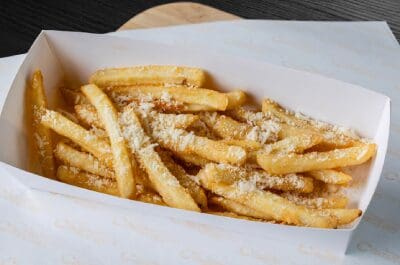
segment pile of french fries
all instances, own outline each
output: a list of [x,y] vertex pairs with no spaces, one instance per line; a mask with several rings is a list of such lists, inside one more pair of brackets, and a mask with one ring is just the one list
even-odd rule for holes
[[89,83],[78,88],[59,88],[68,107],[58,111],[48,109],[41,71],[34,72],[28,92],[35,152],[41,166],[43,176],[95,191],[134,200],[188,210],[250,220],[311,227],[334,228],[351,223],[361,215],[361,209],[346,209],[349,199],[341,192],[351,184],[352,177],[340,169],[365,163],[376,154],[376,145],[338,127],[314,120],[286,110],[270,99],[262,101],[262,109],[247,105],[247,94],[239,89],[228,93],[205,88],[208,78],[206,73],[201,69],[191,67],[150,65],[98,70],[89,78]]

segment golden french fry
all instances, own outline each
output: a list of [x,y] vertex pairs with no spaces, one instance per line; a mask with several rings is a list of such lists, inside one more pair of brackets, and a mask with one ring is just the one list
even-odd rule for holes
[[299,134],[301,135],[292,136],[268,145],[265,145],[263,149],[266,153],[300,153],[309,148],[318,144],[323,140],[321,136],[317,134]]
[[154,100],[163,100],[167,102],[173,100],[181,103],[188,104],[193,104],[198,106],[204,106],[208,109],[205,110],[217,110],[224,111],[228,104],[228,97],[226,94],[222,93],[212,90],[201,88],[189,88],[185,86],[174,86],[170,87],[156,86],[122,86],[120,87],[111,87],[107,89],[110,92],[122,95],[126,95],[133,98],[148,97],[152,98]]
[[151,192],[144,192],[146,193],[142,193],[137,196],[137,200],[142,202],[154,204],[162,206],[167,206],[160,196],[158,194]]
[[344,196],[338,195],[339,196],[321,197],[313,197],[303,196],[293,193],[288,192],[284,192],[279,195],[283,197],[296,204],[305,206],[310,208],[323,209],[329,208],[330,209],[346,208],[346,207],[348,203],[348,198]]
[[220,141],[228,145],[238,146],[243,148],[247,151],[249,151],[249,152],[258,150],[261,148],[261,144],[258,142],[250,140],[244,140],[228,139],[224,139]]
[[272,218],[265,219],[265,214],[259,212],[249,207],[232,200],[227,199],[223,197],[219,197],[215,196],[210,198],[210,203],[218,206],[223,208],[224,210],[238,214],[243,216],[247,216],[256,218],[261,219],[271,220]]
[[207,209],[207,198],[205,193],[202,187],[198,184],[191,178],[182,167],[175,162],[166,152],[160,153],[160,157],[162,161],[168,169],[177,179],[182,186],[187,189],[190,194],[197,204],[199,204],[202,209]]
[[311,176],[316,179],[329,184],[345,184],[349,183],[352,179],[353,178],[349,175],[339,171],[330,169],[327,169],[323,170],[319,170],[307,172],[307,174]]
[[143,106],[145,104],[151,109],[163,112],[179,112],[177,113],[190,112],[213,111],[216,109],[205,105],[195,104],[188,104],[180,102],[169,97],[165,97],[164,93],[164,97],[156,98],[152,98],[147,95],[141,94],[138,96],[131,95],[126,93],[119,93],[112,90],[107,90],[108,94],[113,100],[120,109],[129,105]]
[[169,128],[159,126],[153,127],[152,136],[162,146],[175,152],[181,153],[184,152],[198,155],[209,160],[222,163],[243,164],[246,159],[246,152],[243,148],[235,146],[230,146],[221,142],[208,139],[209,138],[197,136],[192,133],[189,133],[181,129]]
[[56,157],[60,160],[65,164],[69,166],[75,167],[93,174],[108,178],[115,178],[113,171],[109,169],[106,165],[90,154],[89,153],[81,152],[77,150],[63,142],[59,142],[56,147],[54,152]]
[[44,114],[41,117],[41,124],[53,130],[59,134],[63,136],[68,138],[95,156],[109,167],[113,166],[111,150],[110,145],[105,141],[100,138],[91,132],[85,129],[79,125],[71,121],[59,113],[54,111],[49,110],[45,110]]
[[67,104],[72,106],[76,104],[88,104],[89,102],[85,96],[79,91],[70,89],[67,88],[62,86],[59,89],[64,100]]
[[254,141],[263,144],[266,142],[274,141],[277,139],[277,135],[279,128],[274,125],[261,127],[257,125],[253,126],[243,123],[237,121],[228,116],[222,115],[215,113],[202,113],[200,117],[207,125],[210,128],[219,136],[225,139],[232,139]]
[[193,165],[202,167],[211,162],[211,161],[198,155],[184,152],[182,152],[176,151],[178,152],[173,152],[174,156],[175,156],[180,160]]
[[80,170],[80,169],[74,167],[62,165],[58,167],[57,174],[57,178],[61,181],[72,185],[91,190],[116,196],[119,196],[116,181],[108,178],[103,178]]
[[272,174],[284,174],[296,172],[302,172],[336,168],[354,165],[358,165],[363,163],[370,159],[376,152],[376,144],[364,144],[363,146],[359,146],[342,149],[337,149],[325,152],[314,152],[302,154],[295,154],[293,153],[285,155],[279,154],[268,154],[264,152],[257,152],[257,162],[263,169]]
[[226,93],[226,94],[228,98],[228,105],[225,110],[229,110],[234,109],[239,107],[245,103],[247,99],[247,96],[245,92],[240,90],[236,90],[231,92]]
[[145,133],[138,118],[132,108],[124,108],[124,110],[120,116],[120,123],[122,127],[123,135],[129,145],[130,149],[138,157],[139,161],[148,173],[150,180],[157,191],[160,194],[167,205],[178,208],[195,211],[200,211],[196,203],[190,195],[180,184],[178,180],[171,173],[161,160],[158,154],[154,149],[154,145],[152,144],[150,139]]
[[28,92],[29,96],[30,106],[30,110],[32,115],[33,139],[38,156],[42,172],[45,177],[54,179],[56,176],[56,171],[54,159],[53,154],[52,138],[51,131],[45,126],[40,123],[42,113],[44,113],[47,106],[47,101],[44,89],[43,79],[41,71],[37,70],[33,74],[31,82],[31,86]]
[[247,216],[240,215],[233,212],[226,212],[210,211],[205,212],[208,214],[220,216],[227,217],[231,218],[240,219],[251,221],[258,221],[265,222],[265,220],[264,219],[260,219]]
[[265,99],[262,103],[262,109],[264,113],[268,116],[273,116],[277,118],[282,122],[286,123],[290,126],[304,129],[320,133],[323,138],[321,145],[323,149],[327,150],[337,148],[344,148],[354,146],[359,140],[339,132],[335,131],[333,126],[301,116],[302,117],[298,117],[289,111],[284,109],[275,102],[269,99]]
[[262,103],[262,110],[268,117],[274,116],[283,122],[289,125],[302,128],[306,128],[310,127],[310,123],[307,120],[298,118],[288,111],[288,110],[284,109],[271,99],[264,99]]
[[243,204],[265,215],[267,219],[271,217],[275,220],[284,222],[291,224],[313,227],[328,228],[335,228],[337,225],[337,220],[334,216],[321,213],[319,210],[309,209],[295,204],[284,198],[273,193],[256,188],[241,187],[240,185],[230,184],[232,185],[227,185],[219,181],[215,175],[219,175],[216,164],[209,164],[200,171],[198,175],[203,186],[216,194]]
[[212,168],[215,174],[214,178],[220,182],[228,185],[235,183],[239,186],[251,189],[253,188],[264,189],[270,189],[286,191],[295,191],[303,193],[309,193],[313,191],[313,179],[308,177],[304,177],[300,175],[292,174],[277,176],[271,175],[262,170],[252,169],[247,169],[230,165],[220,164]]
[[[199,119],[198,115],[188,114],[173,114],[159,113],[155,112],[151,114],[150,120],[150,124],[152,121],[156,121],[164,126],[170,126],[184,129],[188,127]],[[96,110],[93,105],[87,104],[75,105],[75,110],[80,121],[87,125],[92,126],[99,128],[105,128],[102,122],[99,118],[97,114]]]
[[90,104],[78,104],[74,106],[74,107],[78,120],[86,126],[93,126],[97,128],[101,128],[104,129],[104,126],[97,114],[97,112],[94,106]]
[[105,93],[95,85],[86,85],[81,87],[82,91],[96,109],[99,117],[103,124],[109,136],[113,158],[113,167],[121,197],[127,198],[131,198],[135,196],[135,181],[134,172],[137,173],[137,167],[135,159],[131,159],[122,134],[118,121],[117,111],[115,109],[113,105]]
[[320,211],[323,213],[321,214],[329,214],[337,218],[338,225],[344,225],[349,224],[362,215],[362,211],[358,209],[324,209]]
[[125,68],[109,68],[96,71],[90,78],[90,83],[93,83],[101,87],[118,86],[147,85],[168,85],[172,84],[177,85],[186,85],[199,87],[205,84],[206,78],[206,73],[202,70],[198,68],[178,66],[160,65],[149,65],[147,66],[137,66]]

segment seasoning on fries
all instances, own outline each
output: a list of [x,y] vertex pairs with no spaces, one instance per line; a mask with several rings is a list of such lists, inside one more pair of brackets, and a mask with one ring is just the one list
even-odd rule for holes
[[[40,71],[34,72],[29,89],[29,105],[32,112],[32,137],[36,154],[42,170],[42,175],[79,187],[132,200],[240,219],[319,228],[336,228],[351,223],[361,215],[361,210],[347,207],[349,199],[342,191],[352,184],[352,176],[342,172],[342,167],[355,166],[365,163],[376,154],[377,145],[329,124],[311,119],[285,109],[270,99],[265,99],[257,112],[246,104],[247,95],[242,89],[225,93],[206,88],[207,73],[202,69],[183,66],[150,65],[97,70],[90,78],[90,82],[79,89],[60,88],[66,104],[75,114],[63,109],[56,111],[48,108],[43,86],[43,78]],[[59,135],[53,138],[53,132]]]

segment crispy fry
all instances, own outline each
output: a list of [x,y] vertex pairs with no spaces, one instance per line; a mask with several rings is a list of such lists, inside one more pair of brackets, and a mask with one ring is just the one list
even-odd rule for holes
[[173,152],[174,156],[178,157],[180,160],[193,165],[202,167],[211,162],[211,161],[198,155],[185,152],[175,151],[177,152]]
[[54,152],[57,159],[61,160],[64,164],[86,171],[93,174],[108,178],[115,178],[113,171],[109,169],[106,165],[90,154],[89,153],[81,152],[77,150],[63,142],[59,142],[56,147]]
[[[188,127],[199,119],[198,115],[188,114],[169,114],[153,112],[151,113],[150,122],[156,121],[165,126],[171,126],[184,129]],[[99,128],[105,128],[102,122],[99,118],[97,114],[96,110],[93,105],[87,104],[75,105],[75,110],[80,121],[89,126],[93,126]]]
[[228,139],[224,139],[220,141],[228,145],[237,146],[244,148],[245,150],[250,152],[253,151],[259,150],[261,148],[261,144],[255,141],[249,140],[244,140]]
[[163,65],[151,65],[147,66],[137,66],[126,68],[109,68],[96,71],[90,78],[90,83],[93,83],[101,87],[116,86],[148,85],[168,85],[172,84],[179,85],[186,85],[199,87],[205,84],[206,79],[206,75],[204,71],[198,68]]
[[197,136],[192,133],[189,133],[181,129],[169,128],[163,128],[157,125],[158,126],[152,128],[152,135],[162,147],[172,150],[174,152],[182,153],[183,152],[197,155],[212,161],[224,163],[241,164],[245,162],[246,158],[246,152],[243,148],[235,146],[230,146],[218,141],[211,140],[205,137],[201,137]]
[[99,117],[103,124],[109,136],[113,158],[113,166],[120,194],[123,198],[131,198],[135,197],[135,180],[134,175],[137,171],[137,167],[135,159],[131,159],[119,126],[117,113],[113,105],[105,93],[95,85],[86,85],[81,88],[82,91],[96,109]]
[[94,134],[75,123],[71,121],[59,113],[51,110],[46,110],[41,117],[41,124],[53,130],[59,134],[70,139],[84,149],[91,153],[104,163],[109,167],[113,166],[111,150],[110,145],[105,141],[101,139]]
[[220,182],[228,185],[232,184],[236,182],[238,186],[245,187],[250,189],[254,188],[263,189],[272,189],[286,191],[295,191],[303,193],[309,193],[313,191],[313,179],[308,177],[304,177],[300,175],[292,174],[285,175],[281,176],[277,176],[271,175],[266,172],[262,170],[252,169],[247,169],[239,167],[228,165],[222,164],[213,167],[213,172],[216,173],[214,177],[216,179]]
[[325,228],[335,228],[337,225],[337,218],[328,214],[323,214],[316,210],[306,208],[295,204],[277,195],[270,192],[255,188],[251,189],[247,189],[234,184],[228,185],[222,183],[214,176],[219,174],[215,164],[208,164],[205,168],[200,171],[198,175],[203,186],[216,194],[243,204],[265,215],[267,219],[271,217],[275,220],[285,222],[289,224],[301,225],[305,226]]
[[79,91],[70,89],[67,88],[62,86],[62,87],[59,88],[62,96],[63,96],[64,100],[67,104],[72,106],[76,104],[88,104],[89,102],[87,98]]
[[265,214],[259,212],[251,208],[232,200],[227,199],[223,197],[219,197],[215,196],[210,198],[210,203],[218,206],[223,208],[224,210],[235,213],[239,215],[252,217],[256,218],[261,219],[271,220],[272,218],[265,219]]
[[42,74],[40,70],[34,72],[31,82],[31,86],[29,90],[31,108],[30,108],[32,115],[33,139],[38,155],[39,161],[43,175],[48,178],[56,178],[56,171],[52,147],[53,142],[51,132],[48,128],[40,123],[41,116],[45,110],[47,106],[47,101],[44,89],[43,80]]
[[153,145],[141,126],[140,122],[133,109],[128,107],[124,109],[119,119],[123,130],[123,135],[132,151],[138,157],[139,161],[148,173],[150,180],[155,188],[160,194],[167,205],[178,208],[190,210],[199,212],[200,210],[195,202],[188,192],[182,187],[177,179],[171,173],[161,160]]
[[225,211],[227,212],[210,211],[205,212],[208,214],[220,216],[227,217],[231,218],[240,219],[251,221],[259,221],[263,222],[266,220],[251,217],[247,216],[240,215],[233,212]]
[[345,184],[349,183],[352,179],[353,178],[349,175],[339,171],[330,169],[325,169],[327,170],[319,170],[307,172],[308,174],[309,175],[316,179],[326,183],[333,184]]
[[287,155],[277,154],[273,155],[261,152],[257,153],[257,162],[266,171],[273,174],[284,174],[296,172],[302,172],[342,167],[361,164],[370,159],[376,152],[376,144],[365,144],[362,146],[352,147],[344,149],[337,149],[325,152],[314,152],[302,154],[296,154],[292,153]]
[[[283,122],[290,126],[304,129],[313,131],[317,133],[320,133],[323,138],[323,140],[321,144],[323,148],[327,149],[338,148],[344,148],[354,146],[354,144],[358,142],[358,140],[343,134],[343,133],[334,131],[332,126],[329,126],[325,123],[319,122],[317,123],[313,120],[309,119],[299,118],[289,111],[282,108],[275,102],[269,99],[265,99],[262,103],[262,109],[264,113],[268,116],[274,116]],[[325,126],[320,126],[320,124],[323,125]]]
[[147,192],[145,193],[140,194],[137,196],[137,200],[142,202],[154,204],[162,206],[167,206],[160,196],[158,194],[151,192]]
[[280,194],[283,197],[299,205],[303,205],[310,208],[322,209],[326,209],[328,208],[333,209],[344,208],[347,206],[348,202],[348,198],[344,196],[340,196],[320,197],[311,197],[294,194],[289,192],[285,192]]
[[158,100],[163,99],[167,102],[173,100],[186,104],[193,104],[198,107],[204,106],[207,108],[198,109],[198,111],[205,110],[217,110],[224,111],[228,104],[228,97],[226,94],[222,93],[212,90],[201,88],[190,88],[183,86],[174,86],[170,87],[156,86],[124,86],[120,87],[111,87],[107,89],[114,93],[122,95],[126,95],[133,98],[150,97],[154,100]]
[[91,190],[116,196],[120,195],[119,194],[116,183],[114,180],[107,178],[102,178],[96,175],[91,174],[80,170],[77,168],[63,165],[58,167],[57,174],[57,178],[61,181],[72,185]]
[[197,204],[199,204],[202,209],[207,209],[207,198],[205,193],[202,187],[193,180],[194,177],[191,178],[182,167],[175,162],[166,152],[160,153],[160,157],[165,165],[169,170],[177,179],[182,186],[187,189],[190,194]]
[[101,128],[104,129],[104,126],[97,114],[97,112],[94,106],[89,103],[90,104],[78,104],[74,106],[75,111],[79,121],[85,125],[86,126],[93,126],[97,128]]
[[358,209],[325,209],[320,211],[322,211],[322,214],[326,213],[337,218],[338,225],[344,225],[349,224],[362,215],[362,211]]
[[210,128],[219,136],[225,139],[229,139],[246,140],[258,142],[261,144],[272,141],[276,140],[277,136],[277,128],[271,126],[262,128],[258,126],[253,126],[243,123],[237,121],[228,116],[222,115],[215,113],[201,113],[200,117],[207,125]]
[[323,140],[321,136],[317,134],[299,134],[301,135],[292,136],[276,142],[265,146],[263,149],[266,153],[300,153],[309,148],[319,143]]
[[236,90],[231,92],[226,93],[226,94],[228,98],[228,105],[225,110],[229,110],[234,109],[239,107],[245,103],[247,99],[246,93],[240,90]]

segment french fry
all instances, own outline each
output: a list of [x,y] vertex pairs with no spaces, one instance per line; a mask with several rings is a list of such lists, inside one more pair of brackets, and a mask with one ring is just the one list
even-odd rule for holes
[[226,94],[228,98],[228,105],[225,110],[229,110],[234,109],[239,107],[245,103],[247,99],[247,97],[246,93],[240,90],[236,90],[231,92],[226,93]]
[[313,179],[308,177],[304,177],[300,175],[292,174],[280,176],[273,176],[262,170],[253,169],[249,169],[223,164],[219,164],[212,169],[215,174],[214,178],[220,182],[229,185],[235,183],[239,186],[251,189],[253,188],[264,189],[271,189],[285,191],[295,191],[303,193],[309,193],[313,191]]
[[31,86],[29,90],[30,99],[30,108],[32,116],[33,138],[33,142],[34,142],[42,172],[45,177],[54,179],[56,176],[56,171],[52,147],[53,144],[51,132],[48,128],[40,123],[41,116],[45,110],[47,106],[47,101],[44,89],[42,72],[39,70],[34,72],[31,82]]
[[270,128],[265,127],[265,130],[258,126],[253,126],[243,123],[237,121],[228,116],[222,115],[215,113],[201,113],[200,117],[207,125],[210,128],[219,136],[224,139],[229,139],[244,140],[258,142],[261,144],[275,140],[277,136],[277,129],[272,127]]
[[75,123],[70,120],[59,113],[51,110],[46,110],[41,117],[41,124],[53,130],[59,134],[71,140],[95,156],[109,167],[113,166],[111,150],[110,145],[105,141],[101,139],[94,134]]
[[284,174],[296,172],[302,172],[336,168],[362,164],[371,158],[376,152],[376,144],[364,144],[363,146],[359,146],[342,149],[337,149],[325,152],[314,152],[302,154],[295,154],[293,153],[285,155],[279,154],[269,154],[261,152],[257,152],[257,162],[263,169],[272,174]]
[[[118,188],[115,179],[105,178],[83,171],[75,167],[67,166],[63,165],[58,167],[57,174],[58,179],[63,182],[72,185],[91,190],[115,196],[119,196]],[[142,193],[138,194],[137,199],[139,201],[165,206],[165,204],[162,199],[159,195],[153,192],[147,191]]]
[[163,97],[157,98],[153,98],[147,94],[146,95],[142,94],[136,95],[136,96],[125,93],[119,93],[115,91],[109,89],[107,92],[109,96],[116,104],[120,109],[129,105],[143,106],[145,104],[155,110],[162,112],[172,112],[179,113],[190,112],[213,111],[216,109],[205,105],[195,104],[188,104],[180,102],[169,97],[169,96],[165,97],[165,93]]
[[333,131],[332,126],[324,126],[317,128],[318,125],[323,123],[319,122],[315,127],[316,121],[309,119],[305,119],[299,118],[287,110],[284,109],[275,102],[269,99],[265,99],[262,103],[262,109],[264,113],[268,116],[274,116],[283,122],[291,126],[305,129],[320,133],[323,138],[322,145],[324,149],[344,148],[354,146],[359,140],[337,132]]
[[232,218],[239,219],[241,219],[249,221],[258,221],[265,222],[265,220],[251,217],[247,216],[240,215],[233,212],[225,211],[227,212],[210,211],[205,212],[208,214],[220,216]]
[[320,197],[312,197],[304,196],[288,192],[284,192],[279,195],[283,197],[296,204],[305,206],[310,208],[323,209],[337,209],[346,208],[346,207],[348,203],[348,198],[344,196],[340,196]]
[[95,85],[86,85],[80,88],[82,91],[96,109],[99,117],[103,124],[109,136],[113,158],[113,167],[121,197],[127,198],[131,198],[135,197],[135,183],[134,172],[137,173],[137,167],[135,159],[131,159],[119,126],[117,113],[113,105],[105,93]]
[[92,174],[97,175],[103,177],[115,179],[113,171],[109,169],[106,165],[90,154],[89,153],[81,152],[77,150],[63,142],[59,142],[56,147],[54,152],[57,159],[61,160],[65,164],[88,172]]
[[[205,110],[218,110],[223,111],[227,108],[228,102],[228,97],[226,94],[222,93],[212,90],[201,88],[190,88],[183,86],[174,86],[170,87],[158,86],[123,86],[119,87],[111,87],[107,89],[112,92],[117,94],[126,95],[133,98],[149,97],[155,100],[165,99],[166,102],[173,100],[186,104],[194,104],[194,106],[204,106],[207,108]],[[203,108],[198,110],[204,110]],[[193,111],[196,109],[192,109]]]
[[337,225],[337,218],[328,214],[323,214],[317,210],[305,208],[305,207],[297,205],[282,197],[270,192],[255,188],[247,189],[233,184],[227,185],[218,181],[218,177],[214,176],[219,174],[215,164],[208,164],[205,168],[200,171],[198,175],[203,186],[207,189],[220,196],[230,199],[247,206],[265,215],[266,220],[271,217],[275,220],[284,222],[290,224],[300,225],[312,227],[327,228],[335,228]]
[[328,214],[337,218],[338,225],[344,225],[349,224],[362,215],[362,211],[358,209],[324,209],[320,211],[323,213],[321,214]]
[[138,157],[139,161],[148,173],[150,180],[157,191],[162,197],[166,204],[173,207],[195,211],[200,211],[196,203],[187,191],[182,187],[177,179],[171,173],[163,163],[157,152],[154,150],[154,146],[151,142],[149,137],[145,133],[141,126],[140,121],[133,110],[134,109],[127,107],[124,110],[120,116],[120,123],[122,127],[124,137],[129,145],[132,152]]
[[59,89],[64,100],[67,104],[72,106],[76,104],[88,104],[89,102],[87,98],[79,91],[70,89],[67,88],[62,86]]
[[273,218],[270,218],[266,219],[265,214],[259,212],[251,208],[241,204],[235,201],[227,199],[223,197],[219,197],[215,196],[210,198],[210,203],[218,206],[223,208],[224,210],[235,213],[239,215],[252,217],[256,218],[261,219],[271,220]]
[[327,169],[323,170],[319,170],[307,172],[307,174],[311,176],[316,179],[329,184],[345,184],[349,183],[352,179],[353,178],[349,175],[339,171],[330,169]]
[[137,197],[137,200],[142,202],[154,204],[162,206],[167,206],[160,196],[158,194],[151,192],[146,192],[141,194],[140,193]]
[[258,142],[250,140],[244,140],[228,139],[224,139],[220,141],[228,145],[238,146],[243,148],[247,151],[249,151],[249,152],[258,150],[261,148],[261,144]]
[[211,140],[205,137],[201,137],[197,136],[192,133],[189,133],[181,129],[168,128],[157,126],[152,128],[152,135],[162,147],[172,150],[174,152],[182,153],[183,152],[197,155],[212,161],[223,163],[230,163],[239,165],[244,163],[246,159],[246,152],[243,148],[235,146],[230,146],[218,141]]
[[168,85],[172,84],[177,85],[186,85],[200,87],[206,82],[206,75],[204,71],[198,68],[163,65],[150,65],[148,66],[137,66],[125,68],[109,68],[96,71],[90,78],[90,83],[93,83],[101,87],[118,86],[147,85]]
[[76,123],[79,123],[79,121],[75,114],[73,113],[71,113],[63,109],[59,108],[58,108],[55,110],[70,120]]
[[73,167],[63,165],[58,167],[57,173],[57,177],[59,180],[68,184],[95,191],[112,195],[119,196],[119,192],[117,187],[117,183],[113,180],[108,178],[102,178],[96,175],[91,174],[80,170],[80,169]]
[[289,125],[296,127],[304,128],[308,128],[310,127],[310,123],[306,120],[297,118],[288,111],[288,110],[284,109],[275,102],[269,99],[264,99],[262,103],[262,111],[268,115],[266,116],[274,116],[283,122]]
[[[184,129],[188,127],[199,119],[199,117],[195,115],[191,114],[171,114],[159,113],[155,112],[151,114],[150,120],[150,124],[152,121],[156,121],[165,126],[171,126]],[[96,110],[93,105],[87,104],[81,104],[79,105],[75,105],[75,110],[80,121],[89,126],[93,126],[99,128],[105,128],[102,122],[99,118],[97,114]]]
[[268,153],[301,153],[305,150],[320,143],[323,140],[321,136],[317,134],[299,134],[301,135],[292,136],[268,145],[264,146],[263,150]]
[[172,153],[175,155],[173,156],[175,156],[180,160],[193,165],[202,167],[211,162],[211,161],[198,155],[185,152],[176,151]]
[[199,204],[202,209],[207,209],[207,198],[203,188],[192,179],[181,166],[176,163],[166,152],[160,153],[160,157],[162,161],[168,169],[177,179],[182,186],[187,189],[187,190],[197,204]]
[[94,106],[90,104],[78,104],[74,106],[75,111],[79,121],[88,127],[93,126],[97,128],[101,128],[104,129],[104,126],[97,114],[97,112]]

